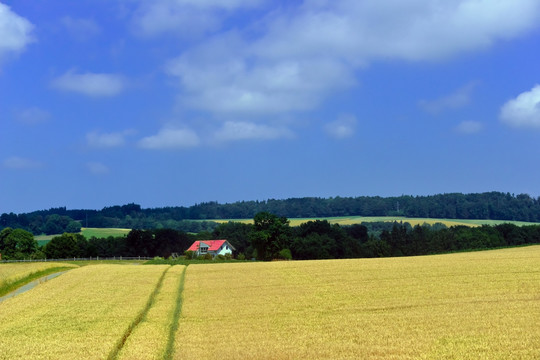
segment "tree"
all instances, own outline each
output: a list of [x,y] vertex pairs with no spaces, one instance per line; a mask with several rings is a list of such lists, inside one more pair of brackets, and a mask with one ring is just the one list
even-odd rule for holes
[[80,234],[65,233],[60,236],[55,236],[45,245],[44,250],[47,258],[58,259],[70,258],[75,257],[79,257],[82,255],[81,251],[81,247],[83,244],[87,245],[86,239]]
[[250,245],[250,235],[253,230],[253,225],[236,222],[229,222],[227,223],[223,223],[217,226],[214,230],[212,234],[212,239],[227,239],[231,245],[233,245],[238,253],[249,253],[248,248]]
[[34,238],[33,234],[22,229],[12,229],[8,227],[4,229],[0,232],[0,253],[6,258],[15,258],[13,259],[28,257],[36,251],[38,246],[37,242]]
[[166,258],[170,257],[172,253],[181,253],[191,245],[191,242],[187,235],[183,232],[171,229],[156,229],[155,232],[155,240],[157,247],[154,253],[150,256],[160,256]]
[[126,245],[128,250],[129,256],[151,256],[151,253],[153,253],[155,248],[155,240],[151,231],[134,229],[127,235],[126,240]]
[[313,232],[308,234],[304,237],[298,237],[294,239],[291,245],[291,251],[294,258],[302,260],[315,259],[327,259],[334,258],[332,251],[336,245],[335,240],[330,237],[326,234],[321,234]]
[[284,217],[279,217],[273,214],[266,212],[260,212],[254,216],[254,230],[250,235],[251,244],[257,253],[257,259],[268,261],[279,257],[279,253],[282,249],[289,248],[290,234],[289,220]]

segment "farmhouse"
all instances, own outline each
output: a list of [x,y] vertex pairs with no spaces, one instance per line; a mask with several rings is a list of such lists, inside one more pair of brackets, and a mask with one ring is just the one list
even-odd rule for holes
[[210,254],[214,257],[218,255],[232,254],[232,250],[237,250],[226,240],[204,240],[200,241],[195,241],[190,247],[187,251],[191,251],[195,252],[196,256]]

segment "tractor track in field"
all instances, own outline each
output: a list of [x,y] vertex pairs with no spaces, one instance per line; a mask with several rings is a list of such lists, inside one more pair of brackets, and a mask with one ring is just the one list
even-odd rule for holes
[[173,318],[169,332],[167,343],[164,356],[164,360],[169,360],[173,359],[174,353],[174,347],[177,330],[178,330],[183,301],[183,292],[184,288],[186,271],[189,264],[184,267],[184,268],[180,277],[180,282],[177,295],[176,302],[176,306],[173,313]]
[[110,360],[117,359],[118,355],[125,344],[127,340],[134,330],[146,317],[150,309],[154,303],[156,297],[162,287],[163,281],[167,272],[173,267],[171,265],[163,272],[158,281],[154,289],[150,295],[147,302],[145,306],[130,325],[126,331],[111,351],[107,359]]

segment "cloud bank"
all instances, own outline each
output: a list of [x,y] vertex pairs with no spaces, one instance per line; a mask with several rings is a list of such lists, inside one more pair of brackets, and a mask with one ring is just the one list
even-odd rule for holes
[[[487,48],[498,41],[517,37],[536,27],[540,19],[540,2],[535,0],[467,1],[420,0],[406,1],[308,0],[275,9],[257,23],[224,32],[208,32],[207,38],[194,47],[189,47],[178,56],[169,60],[165,72],[179,83],[178,100],[181,106],[217,115],[229,121],[231,117],[256,117],[259,121],[283,114],[315,110],[335,93],[357,85],[359,74],[364,68],[377,61],[430,62],[447,60],[463,53]],[[423,101],[420,105],[424,110],[434,113],[465,106],[470,100],[475,84],[471,83],[449,95],[438,99]],[[242,8],[237,1],[205,1],[203,5],[197,7],[198,11],[212,12],[227,5],[229,10]],[[169,13],[172,6],[178,9],[196,6],[191,1],[168,2]],[[146,16],[152,12],[147,8]],[[165,6],[161,0],[158,6]]]

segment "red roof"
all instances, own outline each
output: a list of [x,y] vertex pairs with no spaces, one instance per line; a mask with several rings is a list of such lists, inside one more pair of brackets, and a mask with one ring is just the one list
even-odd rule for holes
[[218,251],[220,248],[227,240],[204,240],[202,241],[196,241],[192,244],[188,250],[189,251],[197,251],[199,248],[201,243],[205,243],[208,247],[208,251]]

